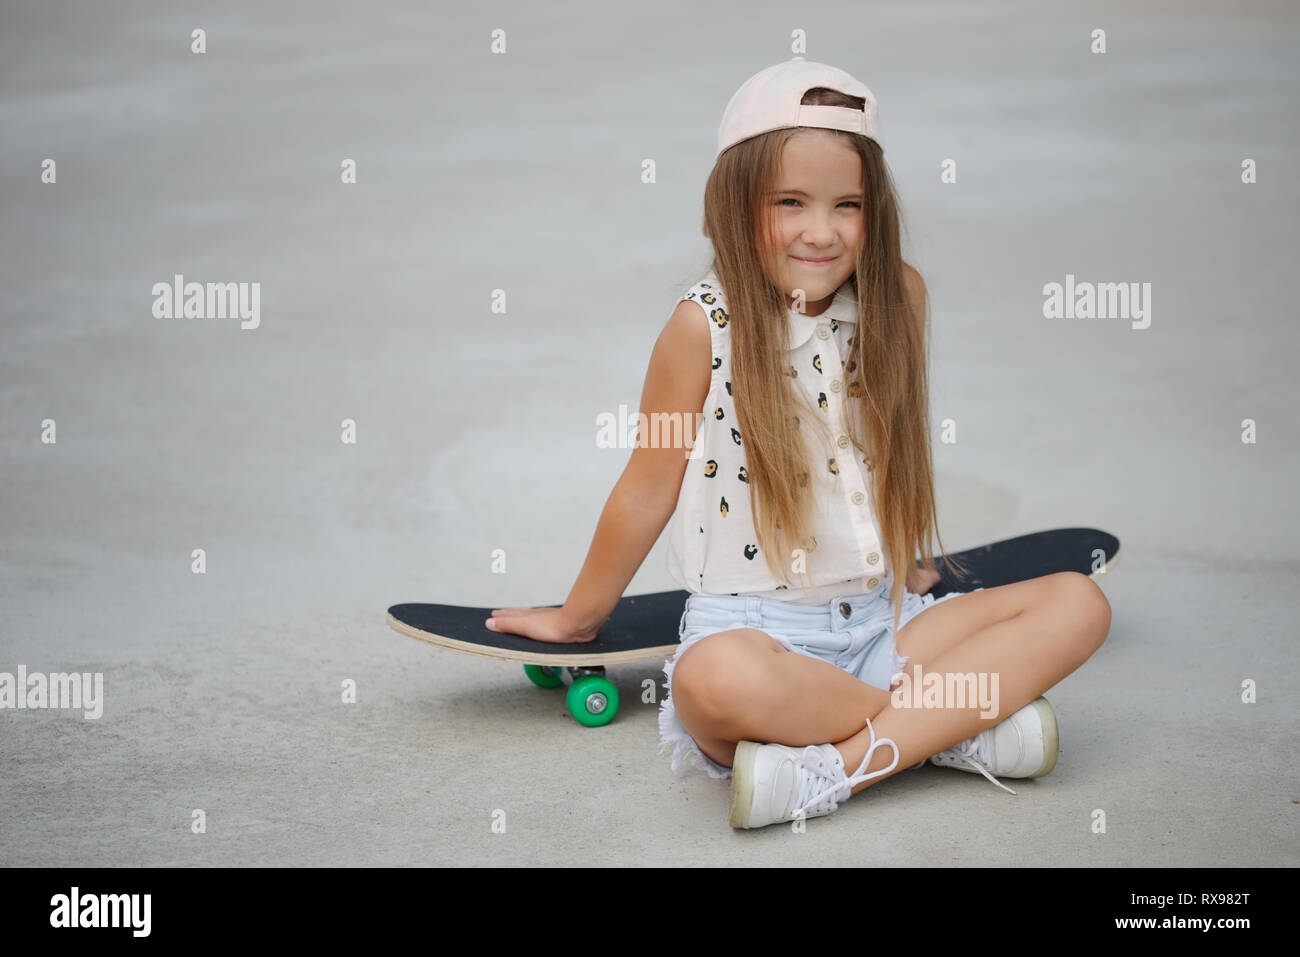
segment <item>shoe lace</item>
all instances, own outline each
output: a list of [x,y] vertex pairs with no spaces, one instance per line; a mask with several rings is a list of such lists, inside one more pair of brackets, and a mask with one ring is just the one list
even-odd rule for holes
[[[838,806],[837,802],[846,800],[850,796],[855,785],[889,773],[898,765],[899,751],[892,739],[876,739],[870,720],[866,719],[871,741],[865,756],[853,776],[846,777],[842,766],[829,757],[818,746],[809,746],[804,749],[801,759],[802,767],[814,773],[805,775],[801,784],[794,814],[806,814],[811,811],[818,812],[833,812]],[[865,768],[869,765],[875,749],[887,743],[894,751],[895,757],[889,767],[864,775]]]
[[992,783],[1014,795],[1016,792],[999,782],[988,770],[989,756],[985,751],[984,746],[986,738],[985,734],[981,733],[948,749],[983,774]]

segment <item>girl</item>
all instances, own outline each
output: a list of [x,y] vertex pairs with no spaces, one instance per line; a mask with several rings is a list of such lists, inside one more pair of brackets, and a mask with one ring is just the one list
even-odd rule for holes
[[[496,608],[486,627],[551,642],[591,641],[671,517],[668,569],[687,592],[677,651],[664,667],[668,692],[659,714],[662,745],[674,748],[673,769],[687,756],[714,777],[732,777],[731,825],[742,828],[830,813],[852,794],[907,768],[930,762],[994,776],[1039,777],[1053,770],[1058,750],[1057,718],[1042,693],[1079,667],[1104,641],[1110,625],[1109,603],[1091,578],[1074,572],[935,598],[925,593],[938,581],[930,538],[936,535],[926,369],[926,291],[919,274],[901,260],[897,206],[876,123],[876,100],[865,86],[840,69],[795,58],[759,72],[743,84],[724,110],[715,165],[705,191],[704,230],[715,250],[711,270],[683,295],[653,349],[640,407],[648,419],[704,420],[688,452],[638,436],[638,445],[604,508],[587,558],[563,608]],[[890,695],[906,678],[910,674],[971,677],[997,694],[992,706],[962,697],[908,707],[919,695]]]

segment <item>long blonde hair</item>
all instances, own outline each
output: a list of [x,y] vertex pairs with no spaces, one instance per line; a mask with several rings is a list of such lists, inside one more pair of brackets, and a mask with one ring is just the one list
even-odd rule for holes
[[[704,191],[704,232],[714,247],[713,267],[726,295],[730,317],[732,395],[744,440],[753,522],[766,563],[776,579],[793,585],[786,556],[810,545],[809,451],[796,424],[801,411],[825,430],[823,419],[802,400],[786,370],[788,302],[764,268],[764,249],[770,249],[771,211],[764,197],[777,187],[782,149],[798,129],[787,127],[734,144],[719,156]],[[926,337],[918,327],[905,295],[897,197],[878,143],[862,135],[831,130],[859,153],[862,171],[864,235],[852,282],[859,312],[845,367],[849,434],[859,457],[866,455],[872,464],[868,475],[881,529],[883,549],[894,575],[892,604],[896,629],[901,613],[906,576],[919,547],[925,569],[935,570],[932,541],[937,535],[929,425]],[[863,99],[818,87],[805,93],[802,103],[863,108]],[[949,568],[962,578],[961,564],[943,556]]]

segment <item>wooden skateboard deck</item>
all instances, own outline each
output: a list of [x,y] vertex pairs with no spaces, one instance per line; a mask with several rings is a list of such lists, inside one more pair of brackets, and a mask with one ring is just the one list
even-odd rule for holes
[[[561,672],[566,670],[573,680],[569,693],[569,709],[582,724],[606,724],[618,710],[617,689],[603,677],[604,666],[671,657],[676,649],[679,624],[689,592],[679,590],[623,597],[591,643],[553,644],[487,629],[483,623],[491,614],[491,608],[411,603],[393,605],[388,609],[387,624],[399,633],[449,650],[524,664],[529,678],[543,687],[561,686]],[[935,564],[942,577],[927,593],[938,599],[954,591],[990,588],[1064,571],[1074,571],[1094,577],[1114,566],[1120,548],[1117,537],[1094,528],[1064,528],[1032,533],[952,554],[966,568],[967,578],[958,581],[939,557]]]

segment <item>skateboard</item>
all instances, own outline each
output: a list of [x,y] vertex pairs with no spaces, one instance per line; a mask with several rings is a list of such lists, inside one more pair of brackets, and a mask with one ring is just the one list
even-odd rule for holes
[[[623,597],[592,641],[579,644],[554,644],[487,629],[483,623],[491,614],[491,608],[411,603],[390,606],[386,623],[398,633],[453,651],[522,664],[532,683],[545,688],[561,688],[565,672],[571,680],[566,696],[567,709],[579,723],[593,728],[611,722],[619,710],[619,690],[605,675],[606,666],[672,657],[676,650],[680,621],[689,592],[679,590]],[[1114,567],[1120,550],[1117,537],[1091,528],[1063,528],[1029,534],[954,553],[949,557],[962,563],[967,577],[958,580],[939,556],[935,560],[941,579],[927,593],[938,599],[952,592],[994,587],[1064,571],[1075,571],[1095,578]]]

